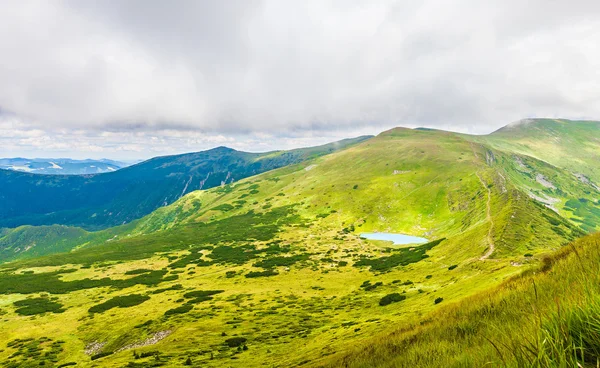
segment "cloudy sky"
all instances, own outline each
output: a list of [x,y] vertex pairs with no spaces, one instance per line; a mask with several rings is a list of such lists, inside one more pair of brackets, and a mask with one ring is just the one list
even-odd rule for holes
[[93,1],[7,0],[0,2],[0,157],[18,156],[135,159],[165,154],[201,150],[221,145],[249,151],[261,151],[311,145],[363,134],[374,134],[393,126],[423,126],[481,134],[526,117],[600,118],[600,1],[509,0],[339,1],[234,0],[178,1],[120,0]]

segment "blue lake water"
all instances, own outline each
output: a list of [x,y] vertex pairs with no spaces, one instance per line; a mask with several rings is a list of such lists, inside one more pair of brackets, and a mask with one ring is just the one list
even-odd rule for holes
[[425,243],[429,241],[424,238],[406,235],[404,234],[391,233],[377,232],[375,233],[361,233],[360,236],[367,239],[374,240],[392,241],[394,245],[409,244],[416,244]]

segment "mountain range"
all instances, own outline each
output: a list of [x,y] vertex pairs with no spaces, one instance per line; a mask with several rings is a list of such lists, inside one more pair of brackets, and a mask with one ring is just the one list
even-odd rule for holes
[[[254,155],[223,148],[193,154],[158,158],[108,174],[66,177],[1,171],[0,261],[0,329],[0,358],[13,368],[43,363],[49,366],[81,366],[176,367],[188,365],[213,367],[296,366],[368,367],[413,366],[570,366],[595,364],[600,357],[596,326],[600,296],[598,238],[600,222],[600,123],[554,119],[531,119],[512,124],[488,135],[476,136],[436,130],[395,128],[381,134],[308,149]],[[400,244],[367,238],[368,233],[407,234],[427,239],[422,243]]]
[[231,183],[249,176],[330,153],[369,138],[360,137],[321,146],[294,150],[262,153],[246,153],[223,147],[201,152],[155,158],[114,172],[91,175],[52,175],[42,176],[30,173],[0,170],[0,227],[15,227],[23,225],[68,225],[97,230],[126,223],[143,216],[160,207],[171,203],[190,192]]
[[32,159],[22,158],[0,158],[0,169],[10,170],[30,173],[41,174],[74,175],[93,174],[111,172],[130,165],[128,163],[105,159],[97,160],[85,159],[87,160],[77,160],[64,158],[52,159],[48,159],[36,158]]

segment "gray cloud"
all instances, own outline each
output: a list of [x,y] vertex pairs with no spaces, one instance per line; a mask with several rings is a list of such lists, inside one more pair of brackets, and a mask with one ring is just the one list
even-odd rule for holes
[[[22,132],[38,131],[61,140],[66,146],[108,131],[115,140],[90,144],[106,150],[138,133],[138,147],[149,147],[158,131],[177,142],[179,132],[189,132],[206,137],[233,137],[251,149],[260,149],[265,134],[292,139],[334,138],[344,134],[371,132],[394,126],[427,126],[477,133],[487,132],[517,119],[538,116],[581,118],[600,118],[600,88],[598,36],[600,32],[600,3],[593,1],[493,1],[479,2],[462,0],[394,1],[174,1],[14,1],[0,2],[0,81],[0,107],[14,115],[0,127]],[[76,131],[86,132],[77,138]]]

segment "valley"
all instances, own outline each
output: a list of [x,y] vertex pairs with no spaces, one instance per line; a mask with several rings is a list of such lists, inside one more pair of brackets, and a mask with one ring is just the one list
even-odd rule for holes
[[[338,149],[303,155],[244,178],[189,192],[117,226],[91,231],[49,222],[48,228],[41,228],[37,219],[0,232],[0,323],[0,359],[7,367],[52,366],[180,367],[186,365],[209,367],[374,366],[402,366],[405,361],[440,367],[455,361],[473,365],[500,361],[506,357],[474,332],[488,327],[461,319],[487,308],[500,308],[503,298],[520,299],[530,276],[544,284],[542,300],[549,300],[554,278],[567,278],[565,268],[574,267],[576,253],[567,253],[571,243],[599,229],[600,209],[597,167],[578,150],[555,153],[555,146],[519,142],[510,137],[527,137],[531,129],[552,134],[560,148],[573,137],[592,152],[600,152],[599,132],[580,122],[538,120],[511,128],[512,135],[469,136],[443,131],[395,128],[371,138],[356,140]],[[364,233],[391,233],[424,238],[423,242],[405,245],[363,238]],[[592,268],[596,253],[590,237],[579,240],[588,255],[584,267]],[[474,358],[459,355],[467,345],[480,349]],[[43,244],[32,256],[22,256],[22,249]],[[460,333],[443,335],[445,328]],[[549,269],[558,263],[556,274]],[[565,295],[576,291],[563,288]]]

